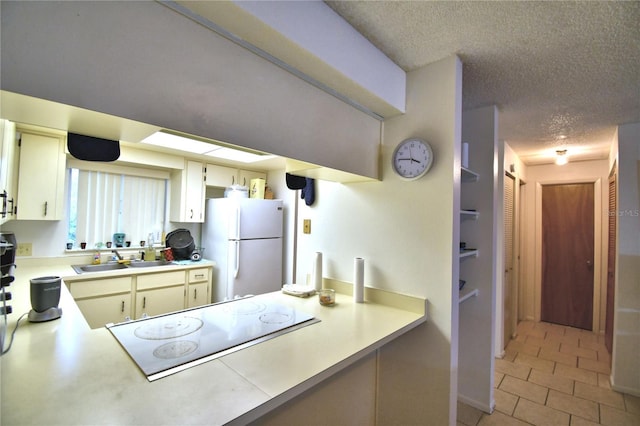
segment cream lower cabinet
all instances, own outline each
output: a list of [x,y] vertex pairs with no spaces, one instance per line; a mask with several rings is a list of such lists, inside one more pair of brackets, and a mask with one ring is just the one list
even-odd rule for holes
[[209,275],[210,268],[192,269],[188,271],[188,282],[186,298],[186,307],[196,307],[210,303],[210,273]]
[[211,267],[174,270],[164,272],[144,273],[118,277],[81,280],[70,280],[66,283],[75,301],[91,328],[99,328],[108,323],[116,323],[131,319],[137,319],[145,316],[154,316],[211,303]]
[[123,277],[100,279],[96,279],[84,281],[74,281],[68,284],[69,289],[85,319],[91,328],[99,328],[108,323],[116,323],[124,321],[130,318],[132,314],[131,306],[132,294],[132,278],[129,276]]
[[186,275],[184,270],[138,275],[136,278],[136,301],[135,318],[138,319],[145,315],[152,316],[184,309]]

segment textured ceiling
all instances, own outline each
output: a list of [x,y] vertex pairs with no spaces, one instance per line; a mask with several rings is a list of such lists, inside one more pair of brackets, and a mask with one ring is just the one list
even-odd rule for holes
[[511,146],[528,165],[549,162],[549,154],[558,149],[567,149],[574,160],[583,159],[606,158],[617,124],[640,122],[640,2],[568,2],[390,1],[327,1],[326,3],[403,69],[409,71],[454,54],[458,55],[463,63],[463,110],[494,104],[499,108],[499,137]]

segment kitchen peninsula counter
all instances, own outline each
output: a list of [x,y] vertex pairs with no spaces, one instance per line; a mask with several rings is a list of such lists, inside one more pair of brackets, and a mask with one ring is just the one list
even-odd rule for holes
[[[25,318],[21,321],[10,351],[1,358],[2,405],[1,418],[3,425],[22,425],[151,424],[158,425],[247,423],[293,398],[359,360],[395,338],[426,321],[425,300],[390,294],[383,296],[371,294],[371,299],[392,301],[391,305],[375,302],[353,303],[350,295],[338,292],[334,307],[320,307],[317,297],[299,298],[277,292],[254,296],[259,300],[278,303],[315,316],[321,321],[155,381],[150,383],[130,357],[106,328],[90,329],[66,287],[62,286],[60,306],[64,312],[60,319],[43,323],[29,323]],[[9,315],[5,348],[19,316],[30,310],[29,293],[29,278],[53,275],[72,277],[69,266],[42,265],[22,267],[19,263],[15,281],[9,288],[13,295],[13,314]]]

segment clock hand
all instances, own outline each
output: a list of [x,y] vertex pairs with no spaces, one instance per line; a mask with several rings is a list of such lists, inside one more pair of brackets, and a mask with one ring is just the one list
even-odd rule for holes
[[414,162],[419,163],[420,165],[421,162],[415,159],[411,158],[411,161]]

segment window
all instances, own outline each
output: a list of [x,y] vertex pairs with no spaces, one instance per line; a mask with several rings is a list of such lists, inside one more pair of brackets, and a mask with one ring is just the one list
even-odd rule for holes
[[153,233],[155,240],[159,240],[160,235],[164,228],[166,207],[167,179],[119,174],[102,171],[81,170],[72,167],[69,171],[69,218],[68,237],[70,242],[86,242],[88,247],[93,247],[97,244],[113,241],[113,233],[124,233],[126,241],[132,241],[132,246],[138,246],[141,240],[147,241],[149,234]]

